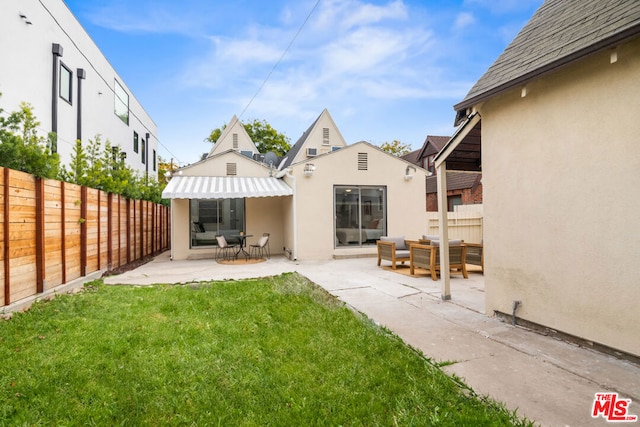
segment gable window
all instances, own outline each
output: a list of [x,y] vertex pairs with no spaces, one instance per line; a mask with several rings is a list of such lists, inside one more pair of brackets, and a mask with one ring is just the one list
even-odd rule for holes
[[72,71],[61,62],[60,64],[59,87],[59,96],[63,99],[70,104],[72,103],[72,78],[73,74]]
[[386,186],[334,186],[335,237],[336,247],[373,246],[380,237],[386,234]]
[[323,140],[322,144],[324,145],[328,145],[330,144],[329,137],[329,128],[323,128]]
[[138,153],[139,151],[139,137],[138,133],[134,131],[133,134],[133,149],[135,153]]
[[119,117],[125,124],[129,125],[129,95],[124,89],[118,82],[117,80],[114,80],[114,111],[115,115]]

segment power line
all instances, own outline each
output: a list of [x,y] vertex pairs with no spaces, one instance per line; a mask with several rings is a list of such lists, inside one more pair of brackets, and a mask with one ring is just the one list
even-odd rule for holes
[[247,104],[238,117],[239,120],[249,107],[265,85],[290,49],[293,44],[309,20],[311,16],[319,4],[321,0],[317,0],[316,2],[299,28],[278,60],[274,65],[256,92]]

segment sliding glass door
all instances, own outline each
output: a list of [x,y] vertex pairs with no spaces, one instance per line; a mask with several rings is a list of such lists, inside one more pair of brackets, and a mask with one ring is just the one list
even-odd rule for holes
[[343,247],[373,245],[382,235],[386,235],[386,186],[334,186],[335,247]]
[[223,234],[228,241],[234,240],[231,236],[236,235],[245,230],[245,202],[244,198],[238,198],[234,199],[194,199],[190,200],[191,242],[191,247],[207,246],[216,245],[216,236]]

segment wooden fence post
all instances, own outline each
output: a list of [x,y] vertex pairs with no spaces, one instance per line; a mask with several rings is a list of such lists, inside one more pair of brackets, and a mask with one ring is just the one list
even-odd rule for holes
[[61,237],[60,235],[61,243],[61,264],[62,282],[63,284],[67,282],[66,277],[67,268],[66,265],[66,216],[65,212],[66,208],[65,182],[61,181],[60,186],[61,194],[60,192],[61,206]]
[[81,238],[80,257],[80,276],[86,276],[87,264],[87,255],[88,245],[87,238],[88,204],[87,187],[82,185],[81,190],[81,211],[80,216],[81,220],[80,229]]
[[126,219],[126,234],[127,238],[126,253],[126,262],[129,263],[131,262],[131,214],[130,210],[131,206],[131,201],[128,197],[126,200],[126,208],[127,212]]
[[44,279],[45,275],[44,248],[44,179],[36,176],[35,185],[36,214],[35,218],[36,246],[36,293],[43,293],[45,289]]
[[3,205],[4,211],[4,224],[3,222],[4,230],[4,273],[4,304],[8,306],[11,302],[10,293],[10,247],[9,230],[10,232],[9,221],[10,206],[9,199],[9,189],[10,169],[4,167],[3,171],[4,179],[4,190],[3,188],[4,201]]
[[113,194],[108,192],[107,197],[107,209],[108,213],[107,226],[107,244],[108,248],[107,265],[107,269],[110,270],[112,269],[112,261],[113,253],[112,246],[113,242],[112,235],[113,229],[112,218],[112,214]]

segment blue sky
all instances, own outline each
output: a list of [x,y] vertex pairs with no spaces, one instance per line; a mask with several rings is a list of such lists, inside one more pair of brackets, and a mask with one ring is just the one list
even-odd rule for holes
[[416,149],[421,147],[427,135],[450,135],[455,131],[453,105],[461,100],[542,3],[542,0],[393,0],[381,1],[349,0],[232,0],[64,0],[71,10],[158,126],[159,155],[166,160],[173,158],[182,165],[194,162],[211,147],[204,140],[213,129],[228,123],[235,113],[242,121],[265,120],[294,143],[324,109],[328,109],[348,144],[363,140],[378,145],[386,141],[398,140]]

